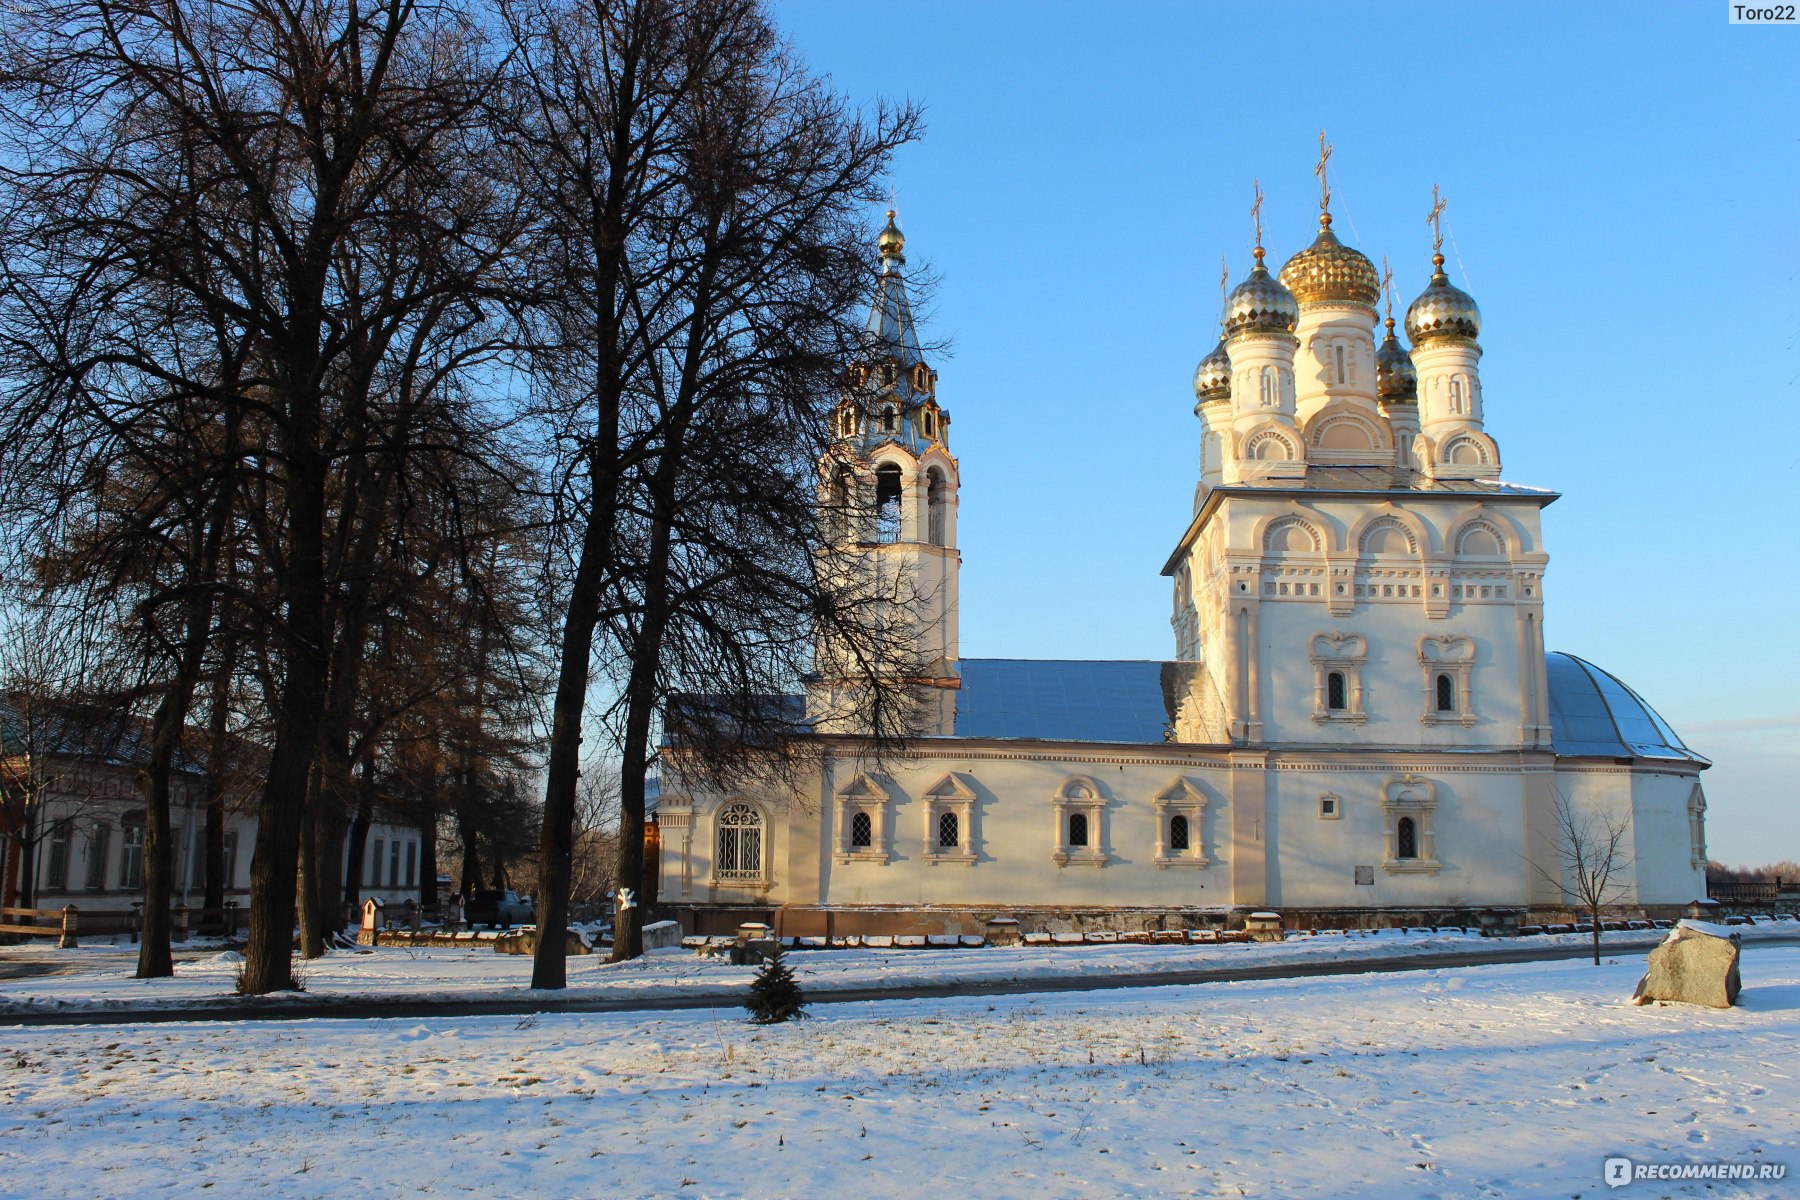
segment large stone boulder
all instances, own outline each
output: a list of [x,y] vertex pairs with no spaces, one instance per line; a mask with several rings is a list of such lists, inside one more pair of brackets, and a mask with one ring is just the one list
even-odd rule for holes
[[[517,930],[502,934],[494,940],[495,953],[518,955],[534,955],[538,944],[538,929],[531,927],[524,927]],[[565,956],[588,955],[592,951],[581,934],[572,929],[566,931]]]
[[1648,968],[1633,994],[1633,1002],[1642,1005],[1657,1001],[1671,1001],[1723,1008],[1733,1006],[1740,991],[1740,937],[1735,930],[1702,921],[1683,920],[1649,954]]

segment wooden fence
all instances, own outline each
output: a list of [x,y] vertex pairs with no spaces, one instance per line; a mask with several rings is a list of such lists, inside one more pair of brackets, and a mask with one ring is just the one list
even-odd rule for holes
[[[56,937],[61,948],[77,947],[79,934],[128,934],[135,943],[142,928],[142,904],[123,910],[83,910],[72,904],[58,909],[0,907],[0,934],[15,938]],[[195,932],[229,938],[236,936],[241,923],[241,910],[234,902],[220,908],[202,908],[178,906],[171,910],[173,941],[185,941]]]

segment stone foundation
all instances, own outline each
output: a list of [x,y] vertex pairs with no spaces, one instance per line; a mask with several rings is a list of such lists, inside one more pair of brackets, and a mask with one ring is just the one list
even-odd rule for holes
[[[923,936],[985,936],[995,920],[1013,922],[1018,934],[1154,933],[1193,930],[1242,930],[1251,908],[1195,907],[1190,908],[906,907],[847,907],[787,906],[782,908],[664,905],[657,914],[679,922],[684,935],[733,935],[744,922],[766,923],[778,937]],[[1528,918],[1523,905],[1516,907],[1475,906],[1420,908],[1270,908],[1280,914],[1282,928],[1295,931],[1455,926],[1500,935],[1514,933]]]

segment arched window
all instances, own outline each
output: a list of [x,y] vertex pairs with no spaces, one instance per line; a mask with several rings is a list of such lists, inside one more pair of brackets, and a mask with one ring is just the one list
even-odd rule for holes
[[1089,823],[1087,815],[1083,813],[1077,813],[1069,816],[1068,821],[1068,845],[1072,847],[1087,847],[1089,843]]
[[850,844],[853,849],[866,849],[872,847],[873,831],[873,823],[870,814],[864,811],[858,811],[853,814],[851,822],[851,835]]
[[876,475],[877,541],[884,543],[893,543],[899,541],[901,522],[901,474],[898,465],[886,464],[877,469]]
[[1453,414],[1461,414],[1465,411],[1464,396],[1464,386],[1461,376],[1451,378],[1449,386],[1450,409]]
[[938,546],[945,545],[946,484],[943,475],[934,467],[928,473],[928,489],[927,494],[928,516],[927,522],[929,543]]
[[892,385],[897,382],[898,374],[898,368],[896,364],[892,363],[887,363],[882,365],[882,379],[884,384],[888,385]]
[[1168,849],[1172,852],[1186,852],[1189,848],[1189,831],[1188,818],[1184,815],[1178,814],[1171,817],[1169,822]]
[[890,404],[881,409],[881,428],[883,433],[897,433],[898,418],[896,409]]
[[1340,711],[1347,708],[1346,688],[1344,672],[1332,671],[1327,675],[1327,709],[1335,711]]
[[1436,710],[1441,713],[1456,712],[1454,678],[1449,674],[1440,673],[1436,676],[1435,685]]
[[960,844],[960,821],[957,812],[941,812],[938,821],[938,847],[943,848],[957,848]]
[[759,813],[749,805],[740,803],[728,806],[720,813],[717,823],[717,855],[714,874],[721,879],[759,879],[762,873],[762,819]]
[[1345,347],[1340,344],[1335,347],[1336,375],[1336,380],[1339,385],[1348,384],[1348,377]]
[[1264,407],[1275,407],[1277,403],[1277,383],[1274,369],[1270,367],[1263,367],[1260,374],[1260,386],[1261,402]]
[[936,438],[936,425],[935,414],[928,410],[924,414],[923,418],[924,426],[924,431],[927,438]]
[[1399,818],[1396,831],[1397,859],[1418,859],[1416,823],[1411,816]]

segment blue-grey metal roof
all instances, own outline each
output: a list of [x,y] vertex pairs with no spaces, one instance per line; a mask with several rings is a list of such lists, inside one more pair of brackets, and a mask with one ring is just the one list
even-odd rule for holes
[[1193,665],[1152,661],[1113,661],[964,659],[959,662],[961,685],[957,695],[953,737],[1019,738],[1066,741],[1134,743],[1161,743],[1171,723],[1174,686]]
[[[1165,740],[1194,664],[1177,662],[966,659],[960,661],[961,686],[956,698],[955,737],[1004,738],[1112,743],[1157,743]],[[1660,758],[1707,765],[1641,697],[1609,673],[1572,655],[1552,652],[1546,656],[1553,748],[1559,756]]]
[[1668,723],[1629,687],[1604,670],[1576,656],[1556,651],[1545,655],[1554,751],[1560,756],[1641,757],[1681,760],[1706,765],[1708,760],[1689,749]]
[[876,292],[865,324],[866,342],[871,353],[891,357],[907,367],[924,360],[915,328],[909,299],[899,263],[892,259],[883,257]]

